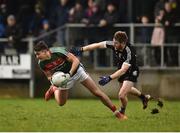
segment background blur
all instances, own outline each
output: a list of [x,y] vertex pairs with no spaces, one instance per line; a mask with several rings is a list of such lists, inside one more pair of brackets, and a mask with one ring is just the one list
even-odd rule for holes
[[[137,52],[138,57],[138,61],[141,71],[137,86],[141,90],[145,93],[149,93],[153,95],[168,99],[180,99],[180,27],[180,0],[100,0],[0,0],[0,97],[43,97],[50,84],[38,67],[33,54],[33,45],[39,40],[43,40],[47,42],[49,46],[63,46],[68,48],[77,47],[86,45],[90,43],[106,40],[111,40],[115,31],[121,30],[126,31],[129,37],[129,42],[133,44]],[[113,55],[112,51],[104,50],[95,50],[97,51],[84,53],[80,59],[97,84],[99,76],[110,74],[116,70],[114,66]],[[93,97],[85,88],[78,84],[74,88],[70,90],[70,97],[75,98]],[[116,80],[103,87],[103,91],[111,97],[113,98],[117,98],[118,84]]]

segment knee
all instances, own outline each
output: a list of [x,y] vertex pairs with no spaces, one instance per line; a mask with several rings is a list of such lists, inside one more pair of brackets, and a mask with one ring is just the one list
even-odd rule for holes
[[125,99],[126,95],[122,93],[119,93],[118,97],[119,95],[119,99],[123,99],[121,100]]

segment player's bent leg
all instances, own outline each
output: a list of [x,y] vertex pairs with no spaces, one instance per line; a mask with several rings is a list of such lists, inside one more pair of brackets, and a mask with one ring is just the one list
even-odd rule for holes
[[116,109],[116,108],[110,99],[104,92],[99,89],[101,88],[98,88],[94,81],[90,78],[92,77],[90,77],[86,78],[84,81],[80,82],[92,93],[96,96],[100,98],[100,99],[103,103],[105,105],[109,108],[114,112]]
[[132,86],[133,86],[133,82],[128,81],[124,81],[121,88],[120,87],[119,96],[120,101],[121,99],[122,105],[122,106],[126,107],[128,101],[127,100],[127,95],[130,91]]
[[118,95],[119,97],[120,102],[121,100],[121,106],[119,111],[121,114],[125,114],[126,107],[128,102],[127,95],[128,94],[130,90],[133,85],[133,83],[129,81],[123,81],[122,87],[121,87]]
[[150,95],[146,95],[142,94],[139,90],[134,87],[132,87],[130,93],[131,91],[131,95],[132,94],[139,97],[141,100],[143,105],[143,109],[146,109],[148,105],[148,103],[151,98],[151,96]]
[[54,93],[56,102],[57,102],[59,106],[63,106],[66,102],[68,98],[68,90],[56,90]]
[[49,89],[46,91],[45,95],[45,99],[46,101],[50,100],[50,99],[54,93],[55,91],[56,89],[57,91],[57,87],[52,85],[51,85]]

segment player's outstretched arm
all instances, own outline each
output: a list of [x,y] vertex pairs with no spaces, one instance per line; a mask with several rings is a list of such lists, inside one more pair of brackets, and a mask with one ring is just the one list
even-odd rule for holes
[[88,51],[94,50],[95,49],[99,49],[106,48],[106,41],[102,41],[102,42],[90,44],[83,47],[81,47],[81,49],[83,52]]
[[96,49],[102,48],[106,48],[106,41],[102,41],[104,42],[95,43],[87,45],[83,47],[74,47],[70,49],[70,52],[77,56],[81,56],[83,52],[88,51],[90,51]]

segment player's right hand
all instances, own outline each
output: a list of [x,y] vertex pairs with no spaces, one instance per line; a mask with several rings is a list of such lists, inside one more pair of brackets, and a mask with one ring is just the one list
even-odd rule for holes
[[83,47],[74,47],[70,49],[70,52],[74,54],[76,56],[82,56],[83,51],[82,48]]

